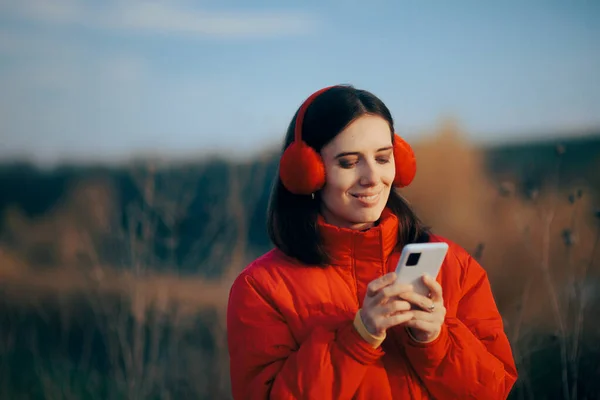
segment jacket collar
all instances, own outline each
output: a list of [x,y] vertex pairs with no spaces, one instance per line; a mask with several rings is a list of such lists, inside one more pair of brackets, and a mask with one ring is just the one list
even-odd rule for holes
[[319,231],[325,250],[330,255],[332,265],[355,265],[356,260],[363,262],[371,262],[380,265],[385,263],[397,244],[398,234],[398,218],[386,207],[383,211],[379,221],[377,225],[365,231],[360,231],[347,228],[341,228],[327,223],[320,214],[317,221]]

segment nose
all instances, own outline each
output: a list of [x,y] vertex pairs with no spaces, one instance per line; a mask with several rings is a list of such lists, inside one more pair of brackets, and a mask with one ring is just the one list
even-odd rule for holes
[[376,166],[371,163],[367,162],[368,163],[364,163],[360,171],[361,175],[360,176],[360,181],[359,181],[362,186],[373,186],[377,184],[379,180],[379,174]]

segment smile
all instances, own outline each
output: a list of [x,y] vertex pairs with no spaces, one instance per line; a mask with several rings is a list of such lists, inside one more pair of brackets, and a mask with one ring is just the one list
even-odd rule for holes
[[372,194],[351,194],[351,195],[362,203],[367,204],[372,204],[378,201],[380,196],[381,191],[380,193]]
[[369,201],[375,200],[379,195],[379,192],[378,194],[370,195],[354,195],[353,193],[353,196],[359,199]]

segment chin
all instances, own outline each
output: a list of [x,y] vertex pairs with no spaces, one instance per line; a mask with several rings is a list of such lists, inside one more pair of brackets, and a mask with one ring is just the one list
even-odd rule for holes
[[354,225],[363,225],[372,224],[378,221],[380,218],[384,207],[374,207],[358,210],[354,210],[348,214],[349,220],[353,222]]

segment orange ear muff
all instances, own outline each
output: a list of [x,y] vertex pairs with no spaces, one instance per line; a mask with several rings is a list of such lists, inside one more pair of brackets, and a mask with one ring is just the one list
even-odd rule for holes
[[394,134],[394,140],[393,149],[395,165],[395,177],[393,183],[394,186],[400,188],[408,186],[413,180],[416,174],[416,158],[412,148],[408,143],[397,134]]
[[279,169],[280,178],[284,186],[293,194],[309,195],[317,191],[323,187],[325,183],[325,168],[319,154],[302,140],[302,129],[304,116],[308,107],[315,98],[332,87],[332,86],[322,89],[312,94],[301,106],[296,118],[295,127],[295,135],[294,140],[281,157]]
[[[318,191],[325,185],[325,168],[321,157],[316,151],[302,140],[302,128],[304,116],[308,107],[316,97],[334,86],[329,86],[314,93],[302,104],[296,118],[294,140],[284,152],[281,158],[279,168],[279,176],[286,189],[296,195],[309,195]],[[398,135],[394,133],[394,145],[393,149],[396,173],[393,185],[400,188],[410,185],[416,173],[416,160],[412,149],[409,144]]]

